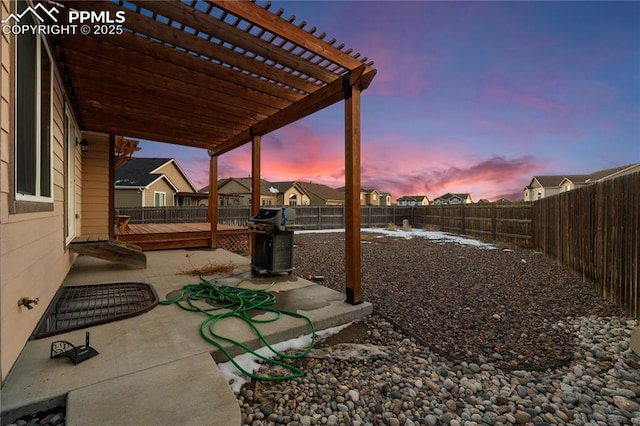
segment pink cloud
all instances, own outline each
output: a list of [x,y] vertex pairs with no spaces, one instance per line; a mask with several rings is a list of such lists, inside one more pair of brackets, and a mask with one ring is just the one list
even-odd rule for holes
[[386,173],[380,170],[378,165],[367,166],[362,173],[369,176],[366,180],[368,185],[382,191],[391,192],[394,199],[404,195],[427,195],[432,199],[447,192],[457,192],[470,193],[475,201],[481,198],[496,199],[508,193],[511,199],[518,194],[517,200],[522,198],[522,189],[530,179],[541,167],[540,162],[533,157],[527,156],[511,159],[495,156],[477,163],[454,165],[447,165],[430,163],[421,170],[406,172]]

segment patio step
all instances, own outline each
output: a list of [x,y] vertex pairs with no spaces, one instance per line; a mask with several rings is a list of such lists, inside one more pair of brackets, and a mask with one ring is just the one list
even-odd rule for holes
[[142,251],[141,247],[121,241],[110,239],[104,234],[99,236],[82,236],[74,238],[69,247],[71,251],[79,254],[115,262],[122,263],[141,268],[146,268],[146,256]]
[[210,245],[210,232],[195,231],[193,232],[165,233],[133,234],[125,235],[118,235],[118,241],[121,241],[139,246],[144,251],[168,249],[207,247]]

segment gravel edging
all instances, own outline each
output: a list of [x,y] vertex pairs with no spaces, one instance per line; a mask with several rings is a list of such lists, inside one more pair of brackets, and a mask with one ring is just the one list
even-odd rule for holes
[[[628,349],[628,338],[637,321],[612,317],[581,317],[557,324],[568,335],[572,335],[575,349],[572,365],[548,371],[502,370],[491,363],[479,364],[466,362],[452,363],[398,331],[388,322],[374,314],[357,323],[366,330],[365,336],[354,339],[366,345],[380,349],[386,354],[369,359],[354,357],[347,360],[337,358],[309,359],[304,365],[307,375],[303,378],[280,382],[251,382],[243,387],[237,397],[243,416],[243,423],[254,426],[271,425],[350,425],[357,426],[388,425],[392,426],[437,425],[465,426],[526,424],[534,425],[640,425],[640,381],[639,358]],[[279,374],[269,366],[262,366],[260,374]]]

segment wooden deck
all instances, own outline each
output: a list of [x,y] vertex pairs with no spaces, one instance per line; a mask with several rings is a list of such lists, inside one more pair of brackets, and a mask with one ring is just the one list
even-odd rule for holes
[[[115,227],[115,235],[118,240],[139,246],[145,251],[182,248],[210,247],[210,223],[176,223],[174,224],[129,224],[126,230],[121,230]],[[218,247],[237,253],[249,253],[250,231],[245,227],[239,227],[217,224],[218,236]]]

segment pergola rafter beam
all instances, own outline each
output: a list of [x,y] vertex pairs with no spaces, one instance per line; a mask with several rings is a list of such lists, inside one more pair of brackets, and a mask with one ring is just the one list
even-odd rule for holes
[[218,120],[245,127],[250,126],[267,117],[266,115],[254,113],[252,116],[242,109],[210,102],[200,96],[168,90],[164,88],[158,88],[152,92],[141,89],[137,86],[121,81],[103,81],[98,85],[87,76],[79,73],[73,77],[73,86],[87,95],[88,101],[107,95],[116,97],[126,104],[130,100],[143,100],[147,103],[172,108],[177,111],[186,110],[216,118]]
[[[134,79],[138,74],[152,78],[166,78],[171,79],[178,83],[186,83],[193,86],[198,86],[203,89],[243,99],[247,101],[268,106],[275,109],[281,109],[290,105],[291,101],[253,90],[241,85],[224,81],[174,65],[165,63],[146,56],[139,56],[120,48],[109,50],[84,51],[71,47],[63,46],[63,50],[72,63],[83,63],[87,66],[104,67],[126,73]],[[302,96],[295,96],[298,100]],[[79,58],[80,54],[84,58]]]
[[[282,85],[275,84],[231,69],[189,53],[183,52],[171,47],[131,33],[126,32],[116,37],[103,37],[99,39],[87,36],[83,41],[85,45],[79,46],[68,46],[88,52],[94,52],[106,56],[108,52],[117,52],[116,45],[127,53],[120,52],[119,56],[125,61],[132,63],[143,60],[163,66],[177,67],[206,75],[231,84],[243,86],[251,86],[261,92],[294,102],[304,96],[303,92],[315,91],[319,86],[301,79],[294,80],[294,76],[285,76],[286,80],[281,81]],[[292,90],[283,85],[294,87],[301,92]]]
[[282,19],[265,9],[252,2],[244,1],[217,1],[209,0],[217,6],[248,21],[273,33],[289,41],[295,41],[294,43],[318,55],[342,66],[348,69],[353,69],[359,67],[362,63],[336,48],[331,48],[329,45],[313,35],[294,25],[282,25]]
[[[274,61],[286,67],[298,70],[305,74],[325,82],[335,81],[336,75],[321,68],[310,66],[298,56],[287,51],[274,49],[274,45],[235,26],[214,18],[186,5],[179,1],[159,2],[139,2],[134,2],[143,8],[151,10],[176,21],[198,29],[204,33],[213,36],[230,44]],[[212,3],[216,6],[221,6],[216,2]]]

